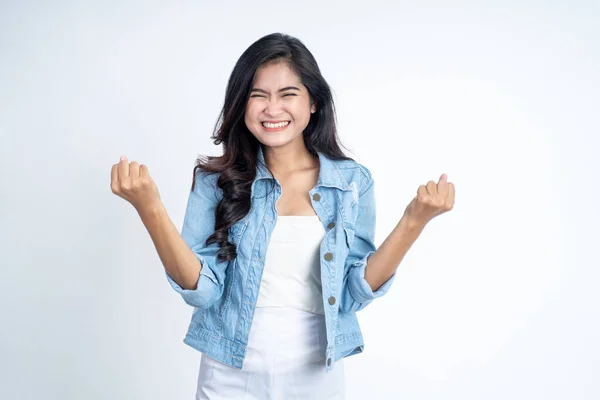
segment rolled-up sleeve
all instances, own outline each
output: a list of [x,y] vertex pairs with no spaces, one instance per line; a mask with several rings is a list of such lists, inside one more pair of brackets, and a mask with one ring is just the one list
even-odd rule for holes
[[229,261],[219,261],[216,256],[219,249],[218,243],[205,244],[206,240],[214,231],[216,206],[219,201],[215,175],[208,175],[202,170],[195,178],[195,184],[189,195],[181,235],[186,243],[199,260],[202,266],[196,289],[190,290],[184,289],[165,271],[167,279],[173,289],[182,296],[183,300],[189,305],[201,309],[206,309],[222,296],[226,270]]
[[341,312],[358,311],[370,304],[373,300],[382,296],[388,292],[396,276],[396,272],[374,292],[364,277],[368,258],[376,251],[374,239],[376,224],[376,205],[374,191],[374,179],[367,173],[367,180],[358,199],[358,210],[354,238],[345,262],[344,275],[340,308]]

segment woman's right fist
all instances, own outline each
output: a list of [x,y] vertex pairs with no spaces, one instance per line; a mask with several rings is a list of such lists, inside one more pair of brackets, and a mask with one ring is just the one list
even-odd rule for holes
[[111,188],[112,192],[126,200],[130,203],[139,211],[154,207],[161,204],[159,192],[154,182],[150,176],[146,165],[135,162],[128,163],[127,158],[122,156],[119,163],[112,166],[111,175]]

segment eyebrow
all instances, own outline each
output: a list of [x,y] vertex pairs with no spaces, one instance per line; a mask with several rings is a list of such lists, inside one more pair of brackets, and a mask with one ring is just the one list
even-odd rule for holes
[[[279,89],[279,92],[281,92],[289,90],[296,90],[300,91],[301,90],[297,87],[293,86],[289,86]],[[254,88],[250,91],[252,92],[257,91],[257,92],[261,92],[267,94],[268,94],[268,92],[262,89],[258,88]]]

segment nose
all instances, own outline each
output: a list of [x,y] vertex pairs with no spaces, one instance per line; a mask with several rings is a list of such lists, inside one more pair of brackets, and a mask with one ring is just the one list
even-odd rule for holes
[[279,112],[281,108],[280,103],[276,100],[268,100],[264,110],[264,113],[270,116],[276,116]]

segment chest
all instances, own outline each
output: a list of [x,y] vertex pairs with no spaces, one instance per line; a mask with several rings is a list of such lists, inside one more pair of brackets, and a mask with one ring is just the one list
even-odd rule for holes
[[297,179],[275,175],[281,190],[276,187],[274,181],[265,179],[257,180],[253,186],[251,199],[252,203],[250,212],[232,226],[230,240],[240,249],[242,254],[246,251],[250,253],[256,251],[255,242],[268,243],[269,235],[277,216],[289,216],[294,215],[313,216],[317,215],[323,223],[327,233],[326,240],[340,243],[346,243],[349,247],[353,240],[358,208],[356,197],[356,185],[353,180],[345,189],[341,184],[318,184],[318,175],[316,171],[312,177],[308,174]]
[[317,183],[319,170],[317,168],[280,176],[276,176],[281,185],[282,193],[276,203],[276,209],[279,216],[297,215],[302,216],[314,216],[316,213],[311,204],[309,191],[315,187]]

